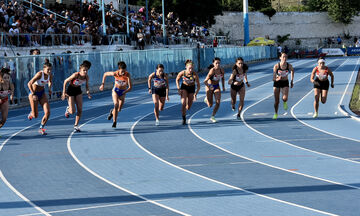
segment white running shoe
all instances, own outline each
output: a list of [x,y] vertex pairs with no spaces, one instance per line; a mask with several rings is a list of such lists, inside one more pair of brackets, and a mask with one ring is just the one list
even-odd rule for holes
[[216,123],[217,122],[214,116],[211,116],[210,120],[214,123]]
[[74,126],[74,132],[81,132],[80,127],[78,126]]
[[318,116],[318,112],[315,112],[313,116],[313,118],[317,118]]
[[155,125],[158,126],[159,126],[160,123],[159,120],[156,120]]

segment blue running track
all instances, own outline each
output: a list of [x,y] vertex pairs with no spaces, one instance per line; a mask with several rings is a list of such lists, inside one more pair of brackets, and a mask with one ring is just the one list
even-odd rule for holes
[[[320,105],[318,118],[312,119],[314,94],[310,78],[311,71],[316,64],[316,59],[290,60],[295,69],[294,88],[290,89],[288,110],[284,110],[280,101],[278,120],[273,120],[272,68],[276,61],[269,61],[250,65],[248,76],[251,87],[246,90],[245,105],[240,120],[236,120],[236,112],[231,111],[229,87],[222,94],[221,106],[216,116],[217,124],[209,120],[212,110],[202,102],[205,95],[203,84],[196,102],[188,112],[188,124],[182,126],[180,97],[177,93],[174,79],[170,83],[170,101],[166,102],[165,109],[160,114],[160,125],[155,127],[154,106],[145,84],[139,84],[128,94],[123,109],[119,114],[117,129],[111,128],[112,122],[105,119],[113,105],[110,91],[96,94],[92,100],[84,99],[84,110],[81,125],[82,133],[73,133],[74,116],[66,119],[64,115],[66,103],[62,101],[51,103],[51,118],[46,125],[48,136],[41,136],[37,131],[41,119],[27,120],[28,108],[11,110],[6,125],[1,129],[0,156],[0,216],[24,216],[43,215],[66,216],[112,216],[189,215],[210,216],[239,215],[266,216],[343,215],[360,216],[360,122],[358,117],[349,115],[348,106],[360,63],[360,57],[327,58],[327,64],[335,73],[335,88],[330,88],[327,103]],[[226,70],[226,84],[231,71]]]

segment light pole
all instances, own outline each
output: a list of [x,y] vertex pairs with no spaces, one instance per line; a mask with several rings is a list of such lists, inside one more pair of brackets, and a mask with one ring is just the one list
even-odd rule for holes
[[248,8],[248,0],[243,0],[243,17],[244,33],[244,43],[245,47],[250,41],[249,36],[249,25]]
[[166,36],[165,21],[165,15],[164,4],[164,0],[162,0],[162,12],[163,16],[162,18],[163,22],[162,26],[163,30],[163,42],[165,46],[166,43]]
[[127,32],[127,36],[129,39],[129,20],[128,5],[128,0],[126,0],[126,18]]
[[105,12],[104,1],[106,0],[102,0],[102,7],[101,5],[102,9],[102,14],[103,28],[103,34],[105,37],[106,33],[106,29],[105,16]]

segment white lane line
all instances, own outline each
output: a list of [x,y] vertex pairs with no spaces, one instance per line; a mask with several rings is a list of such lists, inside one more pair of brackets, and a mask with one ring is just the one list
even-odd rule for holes
[[341,108],[341,106],[343,102],[345,95],[346,94],[349,87],[352,79],[356,71],[356,69],[359,63],[360,58],[358,58],[357,62],[353,71],[349,80],[342,96],[338,105],[338,109],[342,114],[346,116],[350,116],[351,118],[355,120],[360,121],[360,118],[352,115],[350,115]]
[[[148,150],[139,143],[134,136],[134,129],[135,127],[140,121],[153,113],[150,113],[144,116],[133,124],[130,130],[130,134],[132,139],[137,146],[145,152],[147,153],[158,160],[168,165],[193,175],[218,184],[237,190],[245,192],[254,195],[258,196],[275,201],[289,205],[301,208],[319,213],[327,215],[330,215],[335,216],[335,214],[330,213],[300,205],[281,200],[264,195],[249,191],[245,189],[228,184],[208,177],[199,174],[183,168],[179,166],[169,162],[159,157]],[[205,140],[192,131],[191,127],[190,129],[194,135],[205,142],[218,148],[221,149],[221,148]],[[231,154],[236,155],[224,149],[222,149],[222,150]],[[188,127],[190,127],[191,118],[190,117]],[[248,160],[256,162],[256,161],[248,159]]]
[[[304,125],[311,128],[332,136],[338,137],[342,139],[345,139],[350,140],[356,142],[360,142],[360,140],[343,136],[329,132],[325,130],[318,128],[307,123],[297,118],[297,117],[294,112],[295,107],[298,105],[307,97],[313,92],[313,89],[310,91],[295,104],[291,107],[291,115],[298,121]],[[338,67],[334,72],[337,70],[344,64],[348,61],[348,59]],[[358,163],[360,162],[356,162],[354,163]],[[347,160],[350,161],[352,160]],[[353,160],[352,162],[354,162]]]
[[[132,202],[127,202],[115,204],[103,205],[97,205],[88,207],[80,208],[68,209],[64,210],[52,211],[48,213],[50,213],[54,214],[55,213],[59,213],[70,212],[86,210],[95,209],[105,208],[121,206],[127,206],[132,205],[150,203],[147,201],[136,201]],[[33,214],[28,214],[16,215],[19,216],[30,216],[41,215],[41,213],[31,213]],[[171,199],[159,199],[155,201],[161,202],[159,201],[166,201]]]
[[[120,186],[101,176],[94,171],[89,168],[79,160],[75,154],[73,152],[71,148],[71,139],[74,133],[73,131],[69,136],[67,140],[67,147],[70,154],[77,163],[87,171],[96,177],[118,189],[122,190],[130,194],[146,201],[147,202],[154,204],[163,208],[179,214],[188,216],[188,214],[182,212],[157,202],[153,200],[148,199],[127,189]],[[106,113],[92,119],[81,125],[80,127],[82,127],[90,122],[103,116],[107,115],[107,113]],[[134,108],[134,107],[143,105],[144,104],[141,104],[123,109],[124,110],[130,108]],[[179,104],[175,104],[171,106],[174,106]],[[153,103],[151,102],[153,101],[149,102],[147,103]]]
[[[358,162],[335,156],[324,153],[319,152],[302,147],[284,141],[270,136],[263,133],[250,126],[245,120],[244,117],[244,113],[250,108],[273,96],[273,94],[271,94],[251,105],[245,108],[243,112],[241,114],[241,118],[243,122],[248,128],[261,135],[268,138],[285,144],[296,148],[308,151],[313,153],[322,155],[338,159],[347,161],[353,163],[360,163],[360,162]],[[306,76],[297,81],[295,82],[297,82],[305,78],[310,75],[306,75]],[[309,95],[313,90],[308,93]]]
[[[41,208],[36,205],[32,202],[26,197],[22,194],[14,187],[13,187],[3,174],[1,170],[0,171],[0,177],[2,181],[6,184],[9,189],[10,189],[18,196],[30,205],[43,214],[47,216],[51,216],[50,214]],[[13,134],[4,141],[0,146],[0,151],[1,151],[6,143],[11,139],[20,133],[34,126],[39,123],[36,123],[24,128]]]

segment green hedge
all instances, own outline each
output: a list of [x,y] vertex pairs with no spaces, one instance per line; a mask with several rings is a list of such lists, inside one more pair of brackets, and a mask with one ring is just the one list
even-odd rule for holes
[[360,92],[360,86],[359,82],[357,82],[354,87],[350,103],[350,108],[354,113],[359,114],[360,112],[360,100],[359,96]]

